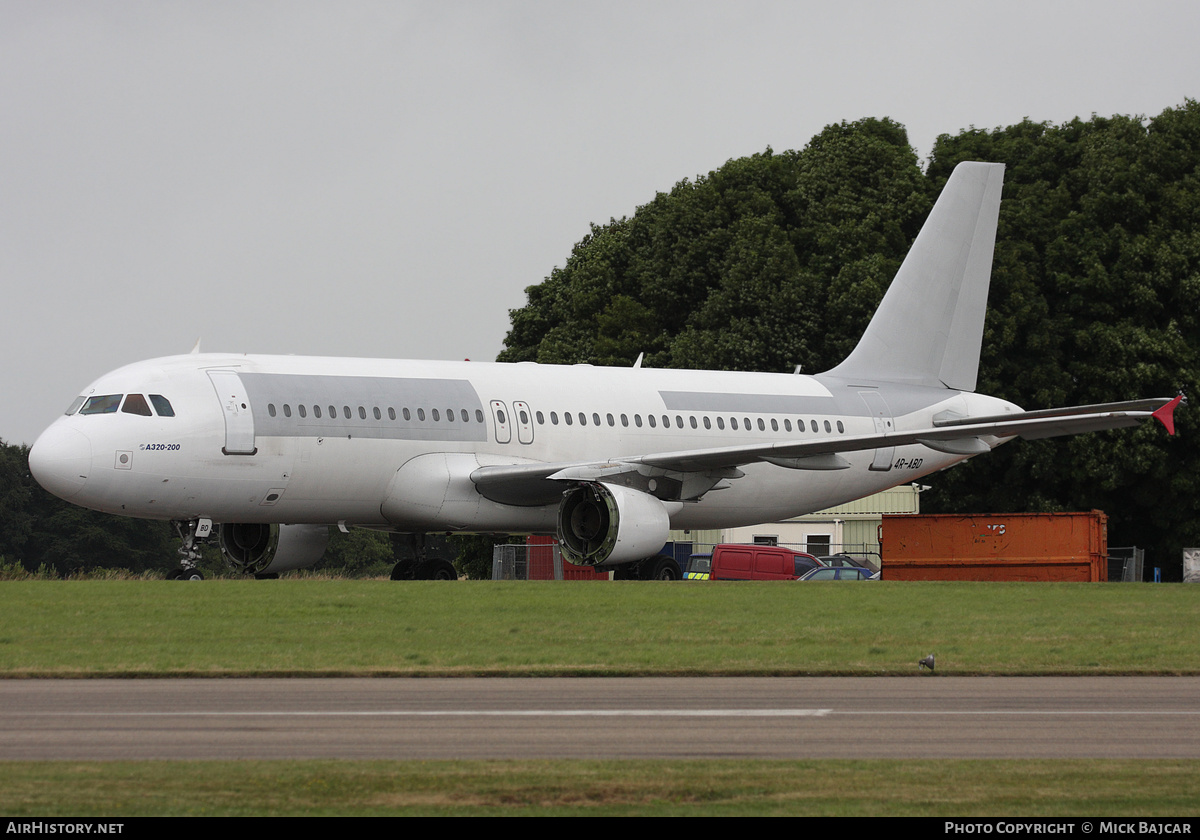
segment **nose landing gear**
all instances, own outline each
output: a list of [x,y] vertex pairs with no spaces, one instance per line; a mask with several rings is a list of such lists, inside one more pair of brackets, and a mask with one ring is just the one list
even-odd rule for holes
[[183,543],[178,552],[181,558],[180,567],[169,572],[167,576],[167,580],[203,580],[203,575],[196,566],[202,556],[198,544],[210,537],[213,532],[213,524],[210,519],[200,518],[186,521],[174,520],[172,524]]

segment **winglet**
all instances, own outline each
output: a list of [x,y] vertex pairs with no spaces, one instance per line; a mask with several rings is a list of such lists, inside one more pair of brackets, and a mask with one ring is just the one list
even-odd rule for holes
[[1175,430],[1173,414],[1176,407],[1184,401],[1184,395],[1180,394],[1168,403],[1152,413],[1152,416],[1160,422],[1168,432],[1168,434],[1174,436]]

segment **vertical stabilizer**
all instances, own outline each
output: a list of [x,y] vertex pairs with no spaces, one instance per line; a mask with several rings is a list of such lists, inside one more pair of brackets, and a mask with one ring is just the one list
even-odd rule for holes
[[957,165],[859,343],[849,356],[827,374],[847,378],[919,384],[973,392],[976,383],[1004,170],[1003,164],[966,162]]

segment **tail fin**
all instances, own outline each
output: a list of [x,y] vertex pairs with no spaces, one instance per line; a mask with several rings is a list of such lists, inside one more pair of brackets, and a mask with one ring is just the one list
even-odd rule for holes
[[975,390],[1004,170],[1003,164],[964,162],[957,165],[857,346],[842,363],[827,374],[845,378],[899,382],[971,391]]

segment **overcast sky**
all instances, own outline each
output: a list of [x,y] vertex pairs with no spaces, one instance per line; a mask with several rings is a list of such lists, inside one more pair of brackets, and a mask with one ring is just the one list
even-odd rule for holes
[[1155,115],[1200,94],[1200,4],[1192,2],[705,2],[502,2],[298,2],[139,2],[0,0],[0,274],[4,284],[0,440],[30,443],[93,378],[129,362],[188,351],[199,337],[205,351],[492,360],[502,347],[510,309],[524,305],[524,289],[543,280],[595,223],[630,214],[660,191],[764,148],[798,149],[829,123],[886,115],[905,125],[919,155],[927,157],[938,134],[1032,120],[1060,122],[1097,113]]

